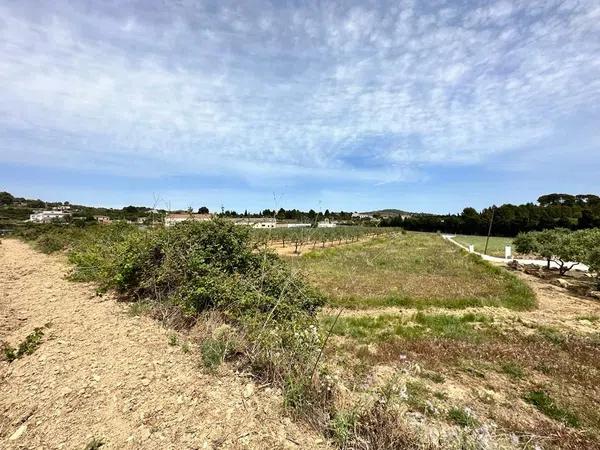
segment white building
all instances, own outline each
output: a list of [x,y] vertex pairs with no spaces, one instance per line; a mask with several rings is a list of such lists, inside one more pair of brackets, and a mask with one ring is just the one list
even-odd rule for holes
[[166,227],[172,226],[178,223],[190,220],[191,221],[207,221],[212,220],[213,216],[212,214],[206,214],[184,213],[172,213],[166,215],[164,223]]
[[373,219],[373,215],[365,213],[353,212],[351,216],[351,218],[364,219]]
[[107,216],[103,216],[97,215],[99,216],[94,216],[94,218],[98,223],[105,224],[109,224],[113,221]]
[[234,221],[235,225],[241,225],[250,226],[253,228],[276,228],[276,219],[272,218],[235,218]]
[[324,220],[317,223],[317,227],[320,228],[332,228],[337,227],[337,223],[335,222],[333,222],[328,219],[324,219]]
[[63,221],[72,214],[59,210],[52,210],[50,211],[43,211],[35,213],[30,215],[29,222],[40,223],[50,223],[56,221]]
[[287,228],[310,228],[312,224],[308,223],[289,223],[287,224],[283,224],[284,227],[287,226]]

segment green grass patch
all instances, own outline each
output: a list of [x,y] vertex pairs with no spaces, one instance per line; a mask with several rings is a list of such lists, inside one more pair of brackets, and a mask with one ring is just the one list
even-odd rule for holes
[[535,296],[528,286],[506,270],[491,265],[475,255],[468,254],[434,234],[420,233],[406,233],[378,237],[368,241],[344,246],[313,251],[288,262],[302,270],[311,282],[327,295],[329,304],[354,309],[394,307],[418,308],[439,307],[453,309],[463,309],[469,307],[493,306],[504,307],[516,310],[529,310],[536,306]]
[[525,373],[523,369],[517,362],[513,361],[509,361],[501,364],[500,367],[501,371],[509,376],[514,379],[521,379],[525,377]]
[[556,345],[562,345],[567,341],[567,337],[557,329],[549,326],[537,326],[538,332],[543,338],[552,343]]
[[473,427],[478,425],[478,422],[473,415],[471,411],[464,408],[459,408],[453,407],[448,412],[448,419],[458,425],[462,427]]
[[[487,254],[493,256],[504,257],[505,247],[507,245],[513,245],[513,238],[491,236],[489,239]],[[487,236],[463,235],[458,235],[453,239],[457,242],[465,246],[474,245],[475,251],[480,253],[484,253]]]
[[559,406],[545,391],[539,390],[535,391],[530,391],[524,398],[526,401],[536,407],[540,412],[553,419],[575,428],[579,427],[580,423],[578,417],[570,411]]
[[[472,325],[476,323],[490,323],[491,319],[480,315],[466,314],[462,315],[434,314],[427,314],[420,311],[410,317],[386,314],[375,316],[351,317],[340,317],[333,328],[333,334],[352,338],[364,343],[382,342],[395,338],[411,340],[438,338],[476,342],[482,341],[492,330],[484,327],[477,329]],[[323,319],[325,327],[331,327],[334,317],[328,316]]]

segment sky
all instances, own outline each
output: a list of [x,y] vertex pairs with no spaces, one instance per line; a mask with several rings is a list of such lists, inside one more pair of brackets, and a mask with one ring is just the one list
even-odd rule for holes
[[457,1],[186,1],[0,1],[0,191],[47,200],[119,207],[131,204],[174,208],[201,207],[256,211],[268,208],[362,211],[386,208],[443,213],[504,203],[526,203],[548,192],[600,193],[600,4],[597,0]]

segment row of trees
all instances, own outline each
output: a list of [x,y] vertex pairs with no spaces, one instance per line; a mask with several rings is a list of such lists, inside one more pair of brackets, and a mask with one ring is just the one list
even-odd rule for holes
[[287,245],[293,245],[296,253],[304,246],[309,246],[315,249],[317,246],[324,247],[328,244],[333,244],[347,242],[353,242],[365,237],[398,231],[390,228],[384,229],[373,227],[352,227],[323,228],[285,228],[263,229],[252,229],[252,235],[254,240],[258,245],[279,244],[283,247]]
[[555,229],[542,231],[522,233],[517,236],[514,241],[515,249],[520,253],[529,253],[541,256],[548,260],[548,269],[553,261],[558,266],[561,276],[573,268],[578,262],[588,265],[591,271],[598,273],[600,269],[600,228],[582,230],[574,231],[566,229]]
[[381,226],[398,226],[409,230],[434,232],[438,231],[457,234],[487,234],[489,226],[493,216],[492,234],[502,236],[516,236],[519,232],[536,231],[558,228],[565,228],[573,230],[600,227],[600,197],[590,194],[584,195],[550,194],[539,197],[538,204],[530,203],[519,205],[505,204],[501,206],[486,208],[479,212],[473,208],[466,208],[459,214],[441,215],[419,214],[404,218],[398,217],[383,220]]

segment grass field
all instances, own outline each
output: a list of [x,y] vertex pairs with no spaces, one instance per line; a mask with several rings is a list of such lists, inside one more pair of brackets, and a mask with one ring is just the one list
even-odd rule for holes
[[[410,233],[378,238],[337,248],[317,250],[290,261],[326,294],[330,308],[321,315],[322,328],[332,333],[326,354],[330,372],[345,386],[349,405],[382,395],[385,408],[395,412],[417,434],[409,448],[530,448],[538,444],[545,448],[596,448],[600,431],[600,333],[578,333],[539,322],[535,314],[536,300],[531,288],[502,268],[493,267],[432,234]],[[351,427],[354,411],[351,407],[340,419],[340,436],[343,441],[345,427]]]
[[422,308],[432,306],[447,308],[463,308],[469,306],[503,306],[517,310],[529,309],[535,306],[533,294],[524,284],[505,271],[484,262],[474,255],[466,255],[459,249],[436,235],[421,233],[395,234],[391,237],[379,237],[363,243],[311,252],[295,261],[313,282],[327,294],[332,305],[359,309],[376,307],[395,306]]
[[[487,254],[493,256],[504,257],[505,247],[507,245],[512,245],[512,238],[491,236],[489,239]],[[466,246],[473,244],[476,252],[482,253],[484,252],[487,236],[462,235],[458,235],[453,239],[457,242]]]

